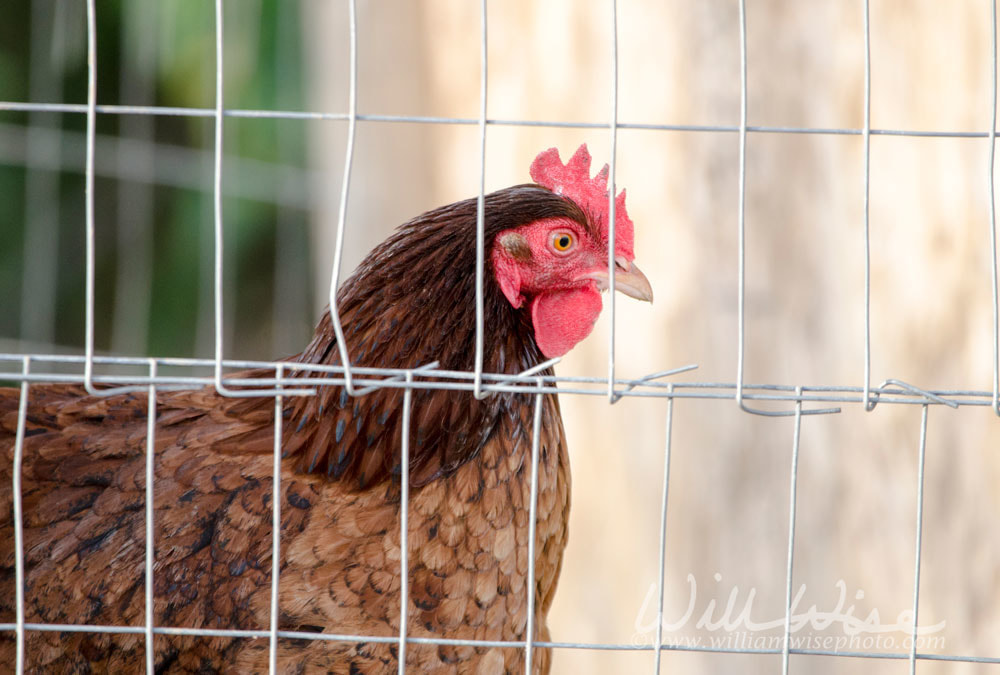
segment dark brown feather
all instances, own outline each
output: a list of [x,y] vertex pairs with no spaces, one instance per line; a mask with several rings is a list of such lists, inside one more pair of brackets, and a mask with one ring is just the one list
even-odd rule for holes
[[[430,212],[407,223],[368,256],[337,296],[353,366],[411,368],[438,360],[441,370],[468,371],[474,370],[475,244],[477,200],[471,199]],[[340,387],[324,387],[317,397],[297,399],[292,403],[286,438],[286,457],[297,457],[296,468],[306,473],[321,472],[360,488],[399,474],[402,390],[383,389],[349,402]],[[501,393],[483,401],[446,391],[417,390],[413,397],[411,463],[411,483],[417,487],[451,471],[473,458],[494,433],[499,416],[511,408],[526,405],[526,397]],[[494,282],[488,255],[484,281],[484,372],[517,373],[544,360],[536,346],[527,312],[513,309]],[[486,241],[491,243],[499,233],[545,218],[566,217],[590,227],[576,204],[537,186],[523,185],[489,194],[484,203]],[[324,315],[309,346],[295,361],[339,365],[340,360],[329,315]]]

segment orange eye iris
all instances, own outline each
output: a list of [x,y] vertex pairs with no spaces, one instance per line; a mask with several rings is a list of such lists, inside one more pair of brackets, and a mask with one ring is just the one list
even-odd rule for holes
[[572,234],[564,232],[554,234],[552,244],[555,249],[560,252],[566,252],[573,246],[574,240]]

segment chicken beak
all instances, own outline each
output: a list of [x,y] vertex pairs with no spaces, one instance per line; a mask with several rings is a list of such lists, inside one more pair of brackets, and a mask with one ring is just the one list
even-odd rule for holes
[[616,266],[614,282],[615,282],[615,290],[621,292],[630,297],[640,300],[653,303],[653,291],[650,282],[643,272],[634,263],[630,261],[626,269],[623,270],[620,264]]
[[[615,290],[619,291],[632,298],[652,303],[653,299],[653,293],[651,285],[647,277],[634,263],[619,256],[616,260],[615,279]],[[607,290],[610,285],[609,274],[607,270],[597,270],[587,275],[587,277],[596,281],[600,290]]]

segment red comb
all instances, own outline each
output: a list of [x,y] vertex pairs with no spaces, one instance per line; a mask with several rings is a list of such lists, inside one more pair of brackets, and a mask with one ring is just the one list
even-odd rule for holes
[[[591,158],[586,144],[582,144],[567,163],[563,165],[557,148],[551,148],[540,153],[530,166],[530,176],[538,184],[572,200],[591,218],[596,220],[601,230],[604,242],[608,239],[609,206],[608,177],[609,168],[607,163],[595,177],[590,177]],[[625,256],[630,260],[634,259],[633,246],[633,224],[627,213],[625,203],[626,190],[622,189],[615,199],[615,216],[616,254]]]

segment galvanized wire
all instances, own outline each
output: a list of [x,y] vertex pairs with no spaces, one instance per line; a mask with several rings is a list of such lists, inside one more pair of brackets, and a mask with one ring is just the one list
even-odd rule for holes
[[487,0],[481,0],[480,93],[480,116],[478,121],[479,133],[479,191],[477,197],[476,226],[475,299],[474,389],[473,394],[476,399],[481,400],[485,397],[482,387],[485,331],[484,320],[484,290],[483,283],[485,259],[485,184],[487,107],[488,103],[488,53]]
[[529,497],[528,570],[527,580],[525,584],[525,591],[527,598],[527,620],[525,630],[525,675],[531,675],[533,671],[532,667],[534,646],[535,629],[534,620],[536,596],[535,579],[535,565],[538,491],[538,482],[542,411],[543,405],[543,394],[536,394],[534,404],[530,461],[531,465]]
[[[796,528],[798,473],[798,466],[800,447],[802,408],[802,401],[797,401],[795,405],[793,436],[793,443],[791,455],[789,506],[788,539],[786,574],[786,596],[782,662],[782,675],[788,675],[789,669],[791,642],[792,597],[793,581],[793,570]],[[801,386],[796,392],[801,395]]]
[[353,161],[357,114],[357,24],[355,0],[349,0],[349,28],[350,70],[348,128],[336,236],[334,258],[328,297],[331,321],[336,337],[336,343],[341,362],[344,366],[345,387],[351,396],[358,395],[352,380],[350,358],[340,316],[337,294],[341,273],[348,202]]
[[[276,675],[277,671],[278,634],[280,613],[279,602],[281,548],[280,544],[281,524],[281,472],[283,423],[283,395],[277,394],[274,398],[272,489],[272,554],[270,612],[269,623],[270,628],[269,645],[269,674]],[[275,378],[280,381],[282,379],[284,364],[279,364],[275,370]],[[275,388],[280,392],[282,388],[279,383]]]
[[617,4],[616,0],[611,0],[611,18],[610,25],[612,34],[610,59],[611,77],[610,116],[609,128],[610,138],[610,153],[608,183],[608,302],[609,323],[608,344],[608,401],[613,404],[617,399],[614,389],[615,371],[616,295],[616,182],[618,123],[618,49]]
[[917,478],[916,524],[914,574],[910,663],[910,675],[915,675],[916,669],[919,607],[921,568],[925,482],[926,446],[928,415],[928,405],[922,406],[919,439]]
[[[663,627],[665,587],[664,582],[666,563],[666,543],[667,515],[672,444],[672,434],[674,403],[674,398],[668,399],[665,428],[664,471],[660,518],[659,553],[657,584],[658,603],[657,608],[657,621],[655,641],[654,674],[659,675],[660,671],[663,646]],[[672,393],[672,385],[667,389]]]
[[[142,634],[146,630],[140,626],[90,625],[86,624],[24,623],[25,631],[120,634]],[[269,630],[239,630],[169,627],[156,627],[153,632],[158,635],[229,638],[236,639],[266,639],[271,635]],[[278,638],[332,642],[357,642],[387,644],[398,643],[398,636],[382,636],[351,634],[314,633],[298,631],[278,631]],[[643,644],[555,641],[536,641],[533,645],[537,648],[632,652],[653,652],[656,646]],[[712,654],[771,655],[780,656],[784,650],[777,648],[743,648],[699,645],[665,644],[660,647],[664,651]],[[910,661],[911,652],[873,652],[791,648],[790,653],[794,655]],[[525,649],[526,641],[514,641],[408,637],[407,644],[446,646],[491,647]],[[917,660],[990,664],[1000,664],[1000,656],[918,653],[914,654]],[[15,631],[16,623],[0,624],[0,631]]]
[[997,47],[997,11],[996,0],[991,0],[991,49],[990,53],[991,83],[990,110],[989,149],[988,156],[989,160],[987,176],[988,180],[990,239],[990,258],[992,265],[991,287],[993,311],[992,319],[993,341],[992,348],[993,380],[993,397],[992,406],[996,414],[1000,416],[1000,282],[998,276],[996,218],[995,165],[998,84]]
[[[406,649],[408,634],[409,584],[408,518],[409,504],[409,482],[410,468],[409,464],[410,452],[409,448],[412,407],[412,389],[407,388],[404,392],[402,419],[400,459],[401,463],[400,486],[401,513],[400,520],[400,624],[397,656],[400,675],[405,674]],[[413,383],[413,374],[407,372],[406,383]]]
[[154,628],[155,616],[154,585],[155,534],[154,523],[155,506],[154,497],[155,469],[155,453],[156,403],[157,390],[155,382],[158,364],[155,359],[149,359],[150,383],[148,389],[145,471],[145,550],[144,554],[145,634],[145,652],[146,672],[151,675],[155,672]]
[[[150,115],[199,118],[215,117],[215,109],[171,106],[147,106],[102,104],[95,107],[98,114],[119,115]],[[350,114],[335,112],[247,109],[225,109],[222,116],[246,119],[281,119],[311,121],[349,121]],[[440,116],[399,115],[370,113],[358,113],[354,119],[363,122],[478,126],[481,119]],[[618,130],[636,130],[704,133],[740,133],[741,125],[709,124],[683,124],[626,122],[618,121]],[[809,127],[777,125],[749,125],[745,126],[748,133],[836,136],[863,136],[864,129],[849,127]],[[871,128],[871,136],[885,136],[919,138],[989,139],[990,131],[925,130],[898,128]],[[610,127],[607,122],[569,122],[561,120],[535,120],[519,118],[487,118],[486,125],[493,126],[606,130]],[[87,106],[83,104],[61,103],[43,103],[16,101],[0,101],[0,112],[40,112],[87,113]]]
[[746,151],[748,127],[747,114],[748,101],[747,52],[747,21],[745,0],[739,0],[740,85],[740,107],[738,181],[737,222],[738,233],[737,270],[738,277],[737,298],[737,365],[735,401],[742,410],[752,414],[770,417],[777,417],[801,414],[826,414],[840,412],[839,408],[813,409],[799,412],[788,410],[769,410],[748,406],[744,395],[744,378],[746,347],[746,193]]
[[[14,627],[16,634],[16,673],[20,675],[24,672],[25,646],[24,568],[23,509],[21,484],[21,474],[23,463],[24,440],[27,417],[29,382],[25,380],[21,382],[12,472],[13,513],[15,540],[15,587],[16,623]],[[22,360],[22,372],[26,376],[30,370],[31,358],[26,356]]]
[[863,217],[865,274],[864,281],[864,389],[865,410],[870,411],[874,409],[875,403],[870,401],[871,364],[871,272],[870,237],[870,165],[871,109],[870,102],[871,94],[870,21],[869,0],[863,0],[863,25],[865,52],[864,63],[864,92],[863,101],[864,125],[862,130],[863,148]]
[[85,346],[86,355],[84,387],[92,396],[97,394],[91,378],[93,366],[94,346],[94,286],[95,264],[94,161],[94,145],[96,129],[97,59],[96,17],[95,0],[87,0],[87,55],[88,71],[87,84],[86,139],[85,190],[85,216],[86,238],[85,264],[86,270],[85,297]]
[[738,211],[737,216],[738,238],[738,248],[737,271],[738,277],[737,320],[737,383],[736,402],[743,410],[748,410],[743,401],[743,386],[745,351],[745,221],[747,111],[747,40],[745,0],[739,0],[740,58],[740,112],[739,143],[738,184]]
[[[370,387],[406,389],[474,391],[472,371],[454,371],[425,367],[412,369],[356,367],[351,371],[365,377],[357,383]],[[541,365],[517,375],[484,373],[483,390],[527,394],[548,393],[607,396],[607,378],[580,376],[534,376]],[[148,376],[119,374],[94,374],[91,379],[95,384],[111,385],[132,391],[144,391],[152,381],[162,389],[190,389],[214,385],[214,359],[157,358],[158,365],[184,370],[188,369],[197,374]],[[615,379],[617,395],[625,397],[735,400],[737,384],[732,382],[694,381],[667,383],[658,381],[661,372],[633,379]],[[754,401],[855,404],[864,402],[862,387],[833,385],[789,385],[769,383],[743,383],[744,399]],[[968,406],[992,406],[992,392],[987,390],[959,389],[925,390],[888,381],[870,391],[881,404]],[[15,368],[26,355],[0,353],[0,381],[18,382],[84,383],[83,372],[65,372],[68,365],[82,371],[86,356],[34,354],[30,357],[36,366],[28,375],[15,369],[5,370],[4,363]],[[288,372],[317,374],[308,378],[309,387],[344,386],[343,367],[291,362],[241,360],[224,360],[223,369],[274,369],[283,363]],[[302,379],[292,374],[279,379],[272,377],[244,378],[229,381],[231,386],[266,387],[302,385]],[[110,356],[94,356],[95,365],[148,366],[149,358]],[[402,381],[410,371],[414,376],[414,382]],[[40,372],[37,366],[47,363],[49,370]],[[679,368],[671,372],[688,372],[691,368]]]

